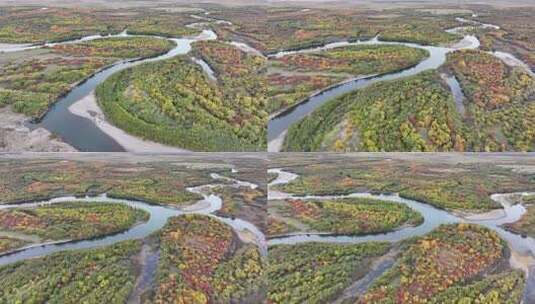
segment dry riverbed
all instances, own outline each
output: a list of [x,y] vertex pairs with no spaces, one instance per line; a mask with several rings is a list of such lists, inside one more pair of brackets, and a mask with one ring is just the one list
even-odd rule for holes
[[25,115],[13,112],[9,107],[0,108],[0,152],[6,152],[4,151],[15,152],[29,151],[34,152],[71,152],[76,151],[76,149],[54,136],[47,130],[43,128],[38,128],[31,130],[25,125],[29,119]]

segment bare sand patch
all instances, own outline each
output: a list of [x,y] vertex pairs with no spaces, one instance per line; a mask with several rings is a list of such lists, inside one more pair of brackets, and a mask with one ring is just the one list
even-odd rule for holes
[[96,98],[94,91],[69,107],[69,111],[74,114],[91,120],[98,128],[111,137],[128,152],[141,153],[174,153],[187,152],[188,150],[178,148],[165,145],[147,140],[142,139],[129,134],[113,125],[106,120],[104,114],[96,102]]
[[22,114],[14,113],[9,107],[0,108],[0,151],[5,152],[74,152],[76,149],[52,135],[49,131],[41,127],[31,130],[25,125],[29,118]]

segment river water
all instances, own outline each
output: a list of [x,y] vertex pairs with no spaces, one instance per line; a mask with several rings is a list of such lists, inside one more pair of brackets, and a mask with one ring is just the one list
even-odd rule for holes
[[[386,194],[354,193],[346,195],[304,196],[297,196],[287,193],[270,189],[271,187],[288,183],[296,179],[298,175],[279,169],[269,169],[268,173],[278,174],[277,178],[268,185],[268,200],[276,200],[296,198],[307,200],[327,200],[358,197],[378,199],[406,205],[421,214],[424,219],[423,223],[414,227],[404,227],[387,233],[358,236],[335,236],[323,233],[305,233],[291,234],[269,239],[267,245],[287,244],[291,245],[306,242],[321,242],[354,244],[372,241],[379,241],[398,242],[413,237],[425,235],[443,224],[462,223],[469,223],[482,225],[497,232],[507,242],[512,253],[510,261],[511,267],[523,270],[527,275],[527,285],[524,292],[524,303],[535,303],[535,295],[529,291],[535,289],[535,238],[523,236],[505,230],[501,226],[508,223],[513,223],[519,220],[526,211],[525,207],[518,202],[519,196],[531,195],[535,194],[527,192],[494,194],[490,198],[502,205],[503,210],[465,217],[460,217],[449,212],[418,201],[403,198],[396,194]],[[383,273],[377,273],[377,277]]]

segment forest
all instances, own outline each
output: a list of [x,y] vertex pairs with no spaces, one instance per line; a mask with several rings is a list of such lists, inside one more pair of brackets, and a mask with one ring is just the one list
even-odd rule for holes
[[389,243],[371,242],[356,245],[328,244],[312,242],[294,245],[277,245],[269,248],[269,261],[267,269],[267,277],[271,279],[267,297],[269,303],[329,303],[352,282],[362,278],[367,272],[372,261],[386,253],[389,249]]
[[175,46],[171,40],[148,37],[119,37],[115,38],[106,38],[72,44],[60,44],[52,47],[55,52],[72,56],[81,57],[99,57],[128,58],[151,57],[167,52]]
[[[287,184],[272,185],[270,191],[275,197],[283,195],[280,191],[293,197],[286,200],[285,218],[281,217],[282,211],[273,207],[281,204],[281,199],[276,198],[269,200],[270,238],[268,276],[273,282],[268,294],[268,300],[274,303],[412,303],[454,304],[465,303],[493,303],[516,304],[529,300],[528,284],[524,266],[533,262],[519,262],[524,259],[531,259],[531,253],[521,250],[519,244],[530,244],[530,239],[515,240],[522,234],[528,233],[532,215],[530,209],[535,201],[535,195],[530,194],[534,186],[533,160],[529,157],[521,158],[507,156],[460,154],[374,154],[360,155],[340,153],[278,153],[273,159],[270,167],[293,173],[299,176]],[[459,223],[450,223],[449,219],[427,231],[425,226],[437,220],[434,215],[425,213],[425,223],[414,230],[404,225],[401,229],[407,229],[390,243],[374,243],[370,240],[390,240],[388,236],[371,232],[362,236],[330,235],[317,234],[327,229],[306,230],[303,235],[293,236],[292,232],[300,232],[304,223],[309,225],[312,219],[319,222],[344,222],[348,217],[332,220],[331,214],[324,212],[325,202],[346,203],[357,198],[332,199],[337,195],[349,195],[353,192],[396,195],[407,198],[412,188],[417,192],[424,191],[428,197],[419,197],[420,202],[448,210],[450,214],[461,218]],[[521,219],[513,224],[518,229],[505,228],[519,235],[510,236],[489,222],[504,218],[503,212],[486,214],[487,223],[475,224],[463,222],[476,214],[487,211],[492,202],[488,199],[492,193],[522,192],[525,194],[513,194],[505,201],[494,198],[504,204],[521,204],[528,209]],[[347,255],[351,251],[382,245],[383,249],[377,255],[361,254],[351,257]],[[390,217],[383,215],[376,219],[373,213],[367,219],[374,223]],[[381,201],[368,200],[380,206]],[[292,206],[298,211],[292,214]]]
[[535,80],[526,72],[521,68],[512,68],[507,66],[504,62],[490,54],[480,51],[469,50],[465,51],[459,51],[448,54],[448,58],[447,67],[451,69],[462,85],[463,91],[472,104],[484,110],[490,111],[508,106],[515,103],[522,103],[530,99],[535,97]]
[[495,57],[479,51],[458,51],[448,55],[448,61],[442,69],[452,72],[459,81],[467,98],[464,102],[468,113],[461,113],[457,110],[451,93],[438,72],[428,71],[409,77],[372,84],[368,87],[353,91],[326,103],[309,115],[289,128],[283,147],[284,151],[413,151],[433,152],[466,151],[495,152],[500,151],[532,151],[535,147],[535,132],[533,122],[535,85],[535,80],[520,68],[512,69]]
[[428,51],[421,49],[413,48],[401,45],[354,45],[350,46],[340,47],[318,52],[291,54],[274,59],[274,65],[282,67],[292,71],[305,72],[317,72],[321,71],[331,73],[347,73],[353,75],[363,75],[382,74],[397,71],[412,66],[416,64],[428,56]]
[[482,44],[482,49],[489,51],[497,50],[510,53],[524,61],[530,67],[532,71],[535,70],[535,25],[533,22],[533,18],[535,11],[533,7],[510,7],[505,9],[487,8],[484,13],[478,15],[477,19],[483,22],[499,25],[500,29],[491,29],[480,30],[476,33]]
[[339,151],[465,151],[467,144],[467,130],[455,108],[452,96],[439,81],[439,77],[435,72],[429,71],[411,77],[377,83],[363,89],[354,91],[326,103],[309,116],[290,127],[284,145],[284,151],[316,151],[320,150]]
[[264,262],[258,250],[253,246],[241,243],[230,227],[211,217],[203,215],[186,215],[170,219],[159,235],[160,240],[161,254],[158,272],[157,284],[154,303],[237,303],[246,298],[255,299],[261,299],[264,286]]
[[198,65],[185,56],[176,56],[168,60],[142,65],[114,74],[98,87],[96,92],[99,103],[107,118],[120,128],[134,135],[166,144],[196,151],[252,151],[265,150],[267,113],[263,109],[264,99],[256,93],[247,92],[247,83],[253,85],[253,81],[242,83],[237,79],[230,79],[221,86],[212,83]]
[[71,304],[78,303],[125,303],[134,285],[135,277],[135,268],[132,258],[140,249],[140,241],[125,241],[112,246],[89,250],[69,251],[57,253],[46,257],[0,266],[0,302],[5,303],[67,303]]
[[17,208],[4,210],[0,210],[0,231],[21,233],[25,235],[34,235],[43,240],[77,240],[94,238],[119,232],[127,229],[139,222],[148,220],[148,213],[119,204],[113,204],[98,202],[67,202],[65,203],[57,204],[35,208]]
[[[34,158],[4,158],[0,160],[0,202],[5,207],[0,209],[0,303],[258,303],[265,299],[266,287],[265,269],[266,265],[265,248],[257,247],[257,241],[250,237],[250,229],[241,230],[228,223],[237,219],[259,224],[258,229],[265,229],[265,223],[261,223],[263,216],[254,212],[265,212],[265,167],[261,158],[254,155],[243,158],[238,156],[186,154],[178,158],[174,156],[99,154],[81,157],[77,153]],[[206,206],[189,209],[180,209],[203,198],[195,193],[184,202],[180,196],[187,188],[218,183],[217,187],[208,186],[203,190],[212,195],[221,195],[225,205],[217,214],[212,211],[205,212]],[[83,195],[94,196],[105,193],[109,197],[114,189],[120,189],[121,194],[142,201],[132,205],[96,199],[83,199]],[[73,202],[68,198],[48,204],[22,205],[18,204],[74,195],[81,198]],[[241,179],[262,184],[264,188],[234,187],[235,181],[223,177]],[[159,203],[169,205],[165,210],[160,206],[150,206]],[[215,181],[211,173],[223,176]],[[141,204],[147,198],[146,205]]]
[[339,47],[323,51],[291,54],[280,57],[270,57],[266,73],[267,80],[269,101],[266,109],[270,113],[280,111],[305,99],[312,94],[338,83],[366,75],[372,75],[390,73],[414,66],[429,55],[425,50],[403,46],[385,45],[353,45],[351,46]]
[[[521,272],[501,272],[496,265],[506,259],[506,244],[496,233],[480,226],[467,224],[444,225],[426,236],[414,239],[406,244],[407,248],[392,268],[388,270],[372,284],[371,288],[364,295],[360,297],[357,303],[445,303],[440,299],[448,299],[449,303],[456,303],[465,297],[469,295],[471,299],[481,299],[482,303],[519,303],[522,297],[523,285],[523,277]],[[481,278],[482,273],[499,275]],[[469,282],[474,289],[470,289],[465,284]],[[498,287],[489,291],[488,286]],[[507,284],[499,286],[502,282]]]
[[214,70],[219,86],[226,91],[236,90],[236,87],[245,86],[247,92],[252,93],[254,98],[265,100],[263,104],[257,105],[269,113],[278,112],[304,99],[313,93],[346,80],[363,75],[388,73],[398,71],[415,65],[429,55],[424,50],[402,46],[391,46],[387,45],[379,46],[356,45],[336,48],[324,51],[301,54],[290,54],[280,57],[264,57],[257,54],[247,53],[228,43],[217,41],[201,41],[194,44],[193,55],[202,59]]
[[533,120],[532,114],[535,109],[535,79],[520,67],[513,68],[508,66],[503,62],[492,55],[479,51],[464,51],[448,54],[446,69],[450,70],[459,80],[464,93],[468,99],[468,115],[471,123],[477,131],[473,136],[475,145],[478,149],[495,151],[507,150],[532,151],[535,147],[535,130],[532,124]]
[[186,24],[194,22],[188,11],[180,13],[154,9],[133,8],[119,11],[112,9],[49,7],[45,9],[33,6],[12,6],[1,8],[0,21],[0,43],[22,43],[41,44],[47,42],[56,42],[70,40],[97,34],[105,35],[110,34],[116,34],[126,29],[132,34],[138,34],[155,35],[171,37],[179,37],[199,33],[194,29],[185,27]]
[[271,217],[286,224],[297,228],[294,232],[316,232],[332,234],[355,235],[382,233],[394,230],[402,226],[412,225],[417,226],[423,222],[421,215],[405,205],[373,199],[351,198],[352,199],[329,200],[323,201],[294,199],[283,201],[269,201],[268,209]]

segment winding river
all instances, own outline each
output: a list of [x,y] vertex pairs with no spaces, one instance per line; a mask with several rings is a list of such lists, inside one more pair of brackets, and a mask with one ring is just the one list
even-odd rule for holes
[[[277,114],[271,118],[268,124],[268,152],[278,152],[281,150],[288,128],[304,118],[326,102],[347,93],[357,89],[361,89],[378,82],[398,79],[403,77],[412,76],[431,69],[436,69],[445,63],[446,59],[446,54],[456,50],[467,49],[479,49],[480,43],[477,37],[471,34],[466,34],[459,42],[447,47],[433,46],[428,46],[412,43],[380,41],[378,36],[368,41],[347,42],[340,42],[328,44],[321,47],[310,48],[294,51],[285,51],[272,55],[274,57],[279,57],[290,54],[314,52],[326,50],[338,47],[353,45],[400,45],[427,50],[429,57],[414,66],[398,72],[362,77],[343,82],[333,87],[330,87]],[[471,26],[461,26],[447,30],[446,32],[453,33],[461,35],[467,29],[476,27],[487,28],[500,28],[494,25],[480,23],[476,21],[460,18],[455,19],[461,23],[469,23]],[[492,54],[503,60],[508,59],[507,63],[526,67],[528,66],[509,53],[495,52],[490,54]],[[534,74],[528,68],[529,73]]]
[[[177,55],[186,54],[191,50],[191,44],[197,41],[217,39],[217,37],[213,31],[209,30],[203,30],[201,34],[195,37],[177,39],[173,38],[169,39],[174,42],[176,46],[168,52],[157,57],[142,59],[124,60],[98,72],[73,89],[52,106],[42,120],[34,127],[43,127],[53,133],[58,135],[66,142],[81,151],[108,152],[124,151],[124,148],[120,145],[111,137],[105,133],[91,120],[69,112],[69,107],[91,93],[101,83],[113,74],[119,71],[144,63],[168,59]],[[136,36],[125,33],[121,37],[127,37]],[[167,39],[162,37],[154,36],[150,36],[155,38]]]
[[[421,225],[414,227],[405,227],[387,233],[358,236],[336,236],[319,233],[300,233],[268,239],[268,245],[285,244],[296,244],[304,242],[313,242],[346,243],[353,244],[372,241],[379,241],[398,242],[405,239],[426,234],[443,224],[447,224],[464,222],[482,225],[497,232],[508,243],[511,253],[510,264],[512,268],[521,269],[527,274],[527,285],[524,292],[524,303],[535,303],[535,295],[532,291],[535,287],[535,239],[531,237],[525,237],[508,231],[501,227],[504,224],[513,223],[519,220],[526,211],[525,207],[518,203],[518,196],[535,194],[526,192],[499,194],[494,194],[490,197],[503,206],[503,210],[497,210],[487,213],[464,217],[458,216],[446,211],[418,201],[403,198],[396,194],[386,194],[354,193],[346,195],[308,196],[295,196],[291,194],[269,189],[274,186],[288,183],[296,179],[298,175],[279,169],[269,169],[269,173],[277,174],[277,178],[268,185],[268,200],[275,200],[297,198],[311,200],[335,199],[356,197],[373,198],[406,205],[419,213],[424,217],[424,221]],[[381,275],[387,268],[382,271],[375,273],[375,278]]]
[[[440,67],[446,61],[446,54],[455,50],[464,49],[476,49],[480,46],[480,42],[474,35],[464,34],[465,30],[476,27],[491,28],[496,28],[496,26],[462,18],[457,18],[458,22],[470,25],[448,29],[447,32],[464,35],[461,41],[449,47],[426,46],[413,43],[379,41],[379,36],[367,41],[329,43],[323,46],[292,51],[282,51],[269,57],[280,57],[288,54],[313,52],[351,45],[401,45],[423,49],[429,52],[429,57],[412,67],[398,72],[379,75],[373,75],[350,80],[324,90],[312,96],[292,107],[274,116],[268,123],[268,152],[276,152],[280,150],[287,130],[291,125],[301,120],[327,101],[356,89],[363,88],[377,82],[396,79],[417,74],[423,71]],[[55,103],[40,122],[36,124],[30,124],[30,127],[43,127],[62,138],[66,142],[81,151],[96,151],[100,152],[117,151],[122,151],[126,149],[112,137],[100,129],[94,121],[86,117],[74,114],[68,108],[93,92],[97,86],[114,73],[143,63],[167,59],[177,55],[187,54],[191,49],[191,42],[217,39],[217,35],[211,30],[204,29],[198,36],[178,39],[155,36],[149,36],[173,41],[176,45],[171,51],[153,58],[125,60],[114,64],[96,73],[74,88],[70,92]],[[0,52],[14,52],[62,44],[69,44],[111,37],[129,37],[141,35],[130,35],[126,30],[118,34],[104,36],[100,35],[93,35],[69,41],[39,45],[0,45]],[[189,27],[202,29],[211,23],[232,24],[227,21],[202,16],[192,15],[196,19],[203,21],[186,25]],[[512,65],[527,67],[522,61],[510,54],[501,52],[491,53]],[[231,41],[229,43],[247,52],[261,55],[261,52],[242,42]],[[199,59],[194,59],[203,69],[211,80],[217,81],[213,72],[207,64]]]
[[[36,45],[0,45],[0,52],[18,52],[41,48],[50,47],[57,45],[72,44],[94,40],[118,37],[148,37],[171,40],[175,45],[174,49],[155,57],[145,58],[138,58],[120,61],[98,71],[77,85],[65,95],[52,105],[40,122],[27,124],[31,128],[43,127],[52,133],[57,135],[64,141],[80,151],[93,152],[122,152],[126,150],[114,139],[99,128],[94,121],[71,112],[68,108],[93,92],[99,84],[105,81],[108,77],[117,72],[145,63],[168,59],[178,55],[190,53],[192,42],[217,39],[217,35],[211,30],[204,29],[199,35],[193,37],[177,38],[169,38],[153,35],[132,35],[125,30],[118,34],[102,35],[93,35],[67,41],[54,43],[47,43]],[[210,79],[215,80],[213,72],[205,62],[199,59],[193,59],[206,73]],[[195,27],[195,23],[190,25],[190,27]]]
[[215,218],[229,225],[243,242],[256,244],[263,256],[267,256],[267,245],[264,234],[253,224],[242,219],[232,219],[213,215],[223,206],[221,197],[212,193],[212,189],[218,187],[248,187],[253,189],[258,188],[256,184],[245,182],[215,174],[211,174],[212,179],[224,182],[186,188],[190,192],[201,195],[202,199],[190,206],[182,208],[175,208],[168,206],[160,206],[141,201],[111,198],[104,194],[92,197],[61,197],[39,202],[0,205],[0,209],[23,208],[35,208],[41,206],[66,202],[96,202],[122,204],[145,211],[150,215],[149,220],[124,231],[104,237],[86,240],[74,241],[65,240],[52,243],[35,244],[0,256],[0,266],[28,259],[46,256],[60,251],[82,249],[88,249],[111,245],[121,241],[143,239],[156,232],[162,228],[170,217],[179,216],[185,214],[204,214]]

